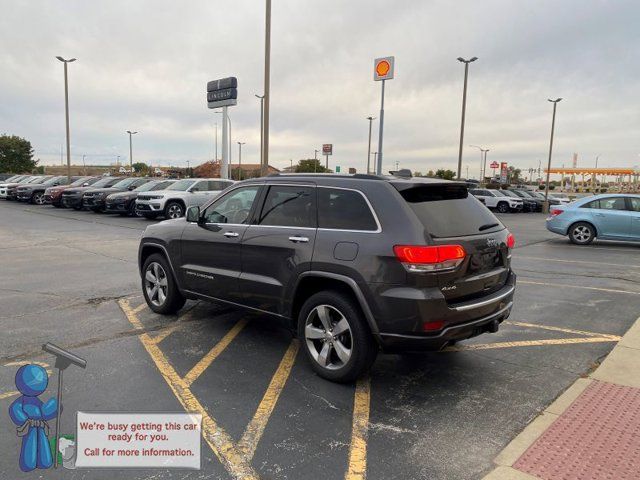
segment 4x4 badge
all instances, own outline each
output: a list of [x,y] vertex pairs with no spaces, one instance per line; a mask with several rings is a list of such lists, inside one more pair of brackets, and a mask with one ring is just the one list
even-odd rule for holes
[[498,246],[498,242],[496,239],[492,238],[487,238],[486,242],[488,247],[496,247]]

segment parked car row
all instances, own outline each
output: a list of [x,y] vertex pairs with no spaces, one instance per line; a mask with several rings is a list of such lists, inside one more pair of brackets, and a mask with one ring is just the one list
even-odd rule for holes
[[[545,197],[543,193],[521,189],[491,189],[473,188],[468,191],[484,203],[488,208],[493,209],[501,213],[516,212],[541,212]],[[570,203],[570,199],[565,195],[549,194],[548,198],[550,206],[563,205]]]
[[162,216],[167,219],[183,217],[189,206],[199,206],[235,182],[218,178],[200,179],[169,180],[138,177],[124,177],[74,176],[70,179],[66,176],[38,175],[16,175],[0,183],[0,198],[25,202],[37,205],[49,204],[58,208],[68,208],[78,210],[87,209],[97,213],[104,212],[135,216],[142,216],[152,219]]

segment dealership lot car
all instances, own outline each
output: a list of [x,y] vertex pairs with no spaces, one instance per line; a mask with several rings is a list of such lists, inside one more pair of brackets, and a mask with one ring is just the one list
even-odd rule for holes
[[574,244],[583,245],[591,243],[594,239],[627,241],[640,242],[640,195],[624,194],[602,194],[577,200],[569,205],[557,206],[551,209],[550,214],[546,221],[546,226],[549,231],[568,237]]
[[453,342],[496,330],[510,312],[515,288],[515,275],[509,266],[514,239],[498,219],[470,194],[463,183],[434,180],[368,176],[292,175],[240,182],[208,205],[190,207],[186,217],[148,227],[139,246],[139,261],[143,294],[149,307],[157,313],[174,313],[183,306],[187,298],[226,302],[284,319],[298,335],[314,370],[324,378],[341,382],[354,380],[371,366],[381,346],[385,351],[438,349]]
[[2,188],[0,188],[0,198],[4,198],[8,200],[15,200],[17,195],[17,188],[24,185],[29,184],[39,184],[44,182],[53,176],[45,176],[37,175],[24,178],[16,183],[11,183],[7,184]]
[[479,199],[489,208],[493,208],[502,213],[506,213],[510,211],[521,211],[523,208],[523,203],[522,199],[504,194],[501,191],[489,189],[473,189],[468,191],[475,197]]
[[[27,202],[42,206],[45,202],[45,190],[50,187],[54,187],[60,185],[67,185],[69,178],[66,176],[55,176],[42,183],[33,183],[17,186],[16,191],[16,197],[18,201]],[[71,177],[73,182],[79,177]]]
[[72,208],[77,210],[81,210],[83,206],[82,201],[83,194],[90,189],[95,188],[105,188],[110,187],[122,180],[125,177],[103,177],[90,186],[84,186],[66,189],[62,194],[62,205],[67,208]]
[[143,184],[131,191],[110,194],[106,197],[105,206],[105,211],[111,213],[119,213],[125,215],[136,215],[135,206],[135,201],[141,192],[164,190],[175,182],[175,180],[154,180]]
[[86,176],[78,178],[69,185],[61,185],[47,188],[44,193],[44,200],[46,204],[50,204],[56,207],[63,207],[62,202],[62,194],[67,188],[86,187],[90,186],[99,180],[102,177],[94,177]]
[[130,178],[125,178],[110,186],[106,187],[97,187],[95,185],[84,192],[82,198],[82,204],[83,208],[87,208],[95,212],[101,212],[105,210],[106,200],[107,196],[114,193],[130,191],[152,180],[148,178],[140,178],[132,177]]
[[234,183],[233,181],[216,178],[208,179],[186,179],[180,180],[169,186],[166,190],[139,194],[136,200],[136,209],[137,213],[152,220],[160,215],[167,219],[183,217],[188,206],[200,206]]

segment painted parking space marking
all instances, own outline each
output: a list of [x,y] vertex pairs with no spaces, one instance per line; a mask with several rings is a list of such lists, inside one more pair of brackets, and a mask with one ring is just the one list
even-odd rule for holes
[[229,345],[248,323],[247,319],[243,318],[237,322],[221,340],[190,370],[184,378],[184,381],[187,386],[191,386],[194,382]]
[[[156,365],[171,390],[187,412],[194,412],[202,415],[202,433],[205,440],[221,463],[234,478],[249,479],[256,479],[260,478],[247,461],[244,456],[237,448],[231,438],[209,413],[193,394],[189,387],[177,373],[164,354],[147,333],[143,333],[138,337]],[[119,300],[119,305],[134,328],[141,330],[145,328],[130,307],[128,300]]]
[[599,262],[576,260],[570,260],[554,258],[542,257],[529,256],[523,255],[517,255],[513,257],[516,259],[525,259],[543,261],[556,262],[560,263],[581,264],[593,265],[606,266],[616,266],[629,268],[640,269],[640,265],[635,265],[621,264],[605,262]]
[[547,325],[535,324],[525,322],[513,321],[506,321],[503,323],[528,328],[535,328],[566,333],[583,335],[587,336],[609,338],[614,341],[618,341],[622,338],[616,335],[601,333],[578,330]]
[[[179,317],[177,322],[161,330],[154,336],[146,332],[141,332],[139,338],[173,393],[185,410],[203,414],[203,436],[214,453],[233,478],[260,478],[251,463],[263,434],[293,369],[300,346],[298,340],[292,339],[273,376],[251,420],[237,443],[229,436],[218,422],[191,391],[191,386],[238,336],[248,323],[246,319],[239,320],[184,377],[180,377],[159,347],[159,343],[186,324],[185,318],[193,319],[194,308]],[[371,403],[371,379],[367,377],[357,381],[353,401],[352,426],[345,480],[365,480],[367,472],[367,457],[369,422]],[[442,352],[454,352],[539,346],[556,346],[619,341],[620,337],[616,335],[516,321],[507,321],[503,323],[526,329],[539,329],[572,335],[567,338],[539,339],[450,346]],[[145,309],[141,306],[132,309],[127,300],[120,300],[120,306],[135,329],[144,331],[144,326],[135,313]],[[561,286],[565,285],[544,283],[544,285]]]
[[248,459],[252,459],[260,439],[289,376],[295,361],[299,348],[299,341],[293,338],[275,373],[251,421],[247,427],[238,445]]
[[348,469],[345,476],[345,480],[364,480],[366,477],[367,453],[367,445],[369,424],[371,392],[370,385],[370,379],[368,376],[357,381],[354,399],[352,426],[352,433],[349,451]]
[[624,290],[616,289],[609,289],[597,287],[593,287],[576,285],[563,284],[548,282],[539,282],[535,281],[523,280],[518,279],[518,284],[524,284],[546,286],[565,288],[585,289],[588,290],[599,291],[613,293],[627,294],[636,295],[640,295],[640,292]]

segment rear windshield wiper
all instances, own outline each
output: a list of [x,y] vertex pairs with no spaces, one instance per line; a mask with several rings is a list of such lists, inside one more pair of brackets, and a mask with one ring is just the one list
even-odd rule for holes
[[493,223],[489,224],[486,224],[479,227],[479,231],[483,231],[491,228],[499,226],[499,223]]

